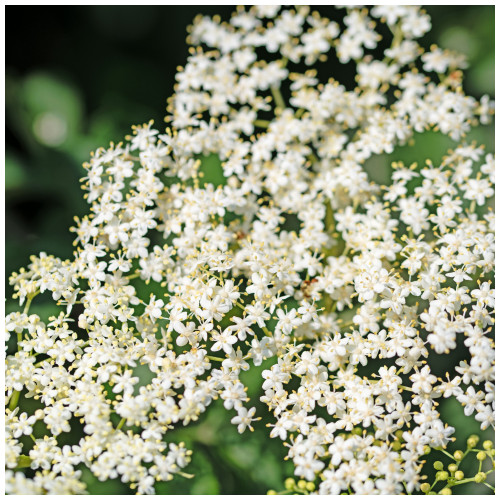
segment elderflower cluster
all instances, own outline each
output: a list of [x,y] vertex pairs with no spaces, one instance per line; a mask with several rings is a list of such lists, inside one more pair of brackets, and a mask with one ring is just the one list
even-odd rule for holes
[[[83,186],[91,212],[75,222],[75,258],[66,261],[41,253],[9,280],[24,311],[8,314],[5,331],[17,337],[17,351],[6,358],[7,413],[6,420],[7,493],[81,494],[85,490],[79,465],[85,465],[101,481],[118,477],[142,494],[154,494],[155,483],[189,472],[190,451],[169,439],[170,429],[196,421],[218,397],[241,434],[262,417],[248,399],[241,372],[262,371],[261,401],[269,408],[271,438],[280,439],[305,492],[336,495],[342,492],[394,494],[421,491],[423,457],[429,448],[446,448],[455,430],[439,417],[442,399],[455,398],[485,429],[494,424],[494,369],[493,320],[494,218],[490,208],[495,177],[493,156],[465,136],[473,126],[489,122],[494,108],[487,96],[478,101],[462,91],[463,56],[434,46],[427,51],[417,42],[431,27],[429,16],[417,6],[331,7],[328,19],[307,7],[289,8],[264,5],[238,9],[228,22],[199,16],[190,29],[191,52],[169,101],[166,133],[161,133],[150,123],[136,127],[124,142],[96,150],[87,164]],[[417,134],[432,129],[457,143],[439,162],[425,161],[425,151],[415,151],[416,163],[394,162],[389,186],[373,183],[363,165],[371,158],[410,143]],[[333,74],[323,83],[316,72],[329,58],[356,70],[354,81],[340,83]],[[60,314],[46,320],[28,312],[32,301],[44,291],[60,306]],[[209,182],[202,161],[213,154],[221,161],[222,182]],[[74,421],[81,421],[84,436],[72,444],[60,444],[57,437],[70,432]],[[439,364],[457,349],[464,359],[458,358],[450,375],[439,373]],[[35,398],[43,406],[31,416],[19,409],[24,398]],[[48,435],[33,437],[33,425],[43,423]],[[19,441],[24,434],[35,439],[28,448]],[[391,31],[389,44],[380,33]]]

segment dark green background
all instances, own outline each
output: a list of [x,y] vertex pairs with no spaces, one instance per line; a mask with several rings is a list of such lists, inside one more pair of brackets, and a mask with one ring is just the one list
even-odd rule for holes
[[[229,6],[80,6],[76,7],[6,6],[6,199],[6,276],[29,262],[29,255],[45,251],[64,258],[71,257],[73,235],[68,231],[74,216],[88,213],[78,181],[85,174],[81,164],[88,159],[89,152],[112,141],[119,141],[131,130],[129,126],[153,120],[162,131],[167,97],[172,93],[177,65],[184,65],[187,55],[186,28],[196,14],[219,14],[226,19],[232,10]],[[293,469],[292,464],[281,461],[286,451],[278,440],[270,440],[264,422],[257,423],[255,432],[240,436],[229,422],[230,416],[219,403],[199,423],[175,432],[175,440],[183,439],[194,450],[192,466],[185,470],[196,473],[195,480],[178,479],[159,487],[158,493],[245,493],[250,494],[265,493],[268,488],[281,489],[282,481]],[[422,42],[425,48],[436,42],[443,47],[462,51],[469,56],[470,69],[466,71],[465,91],[478,98],[485,93],[494,94],[494,8],[490,6],[428,6],[434,27]],[[56,147],[50,147],[37,137],[33,129],[37,117],[46,112],[57,113],[67,124],[67,139]],[[417,139],[417,148],[399,150],[397,158],[412,162],[415,152],[418,160],[441,157],[452,144],[450,140],[437,134],[425,134]],[[480,427],[474,419],[462,417],[462,410],[448,399],[443,406],[443,415],[456,429],[461,441]],[[382,182],[388,178],[390,161],[396,157],[381,155],[368,165],[371,178]],[[129,491],[118,480],[105,483],[90,482],[91,493],[116,494]],[[493,149],[493,126],[474,130],[474,138]],[[257,406],[260,375],[245,376]],[[51,314],[53,306],[38,299],[31,310],[43,315]],[[474,484],[459,491],[465,494],[486,492]],[[16,304],[8,299],[6,311],[17,310]]]

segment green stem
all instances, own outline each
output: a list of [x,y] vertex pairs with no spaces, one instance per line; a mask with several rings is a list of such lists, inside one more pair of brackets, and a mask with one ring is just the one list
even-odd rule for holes
[[282,110],[286,108],[286,104],[281,93],[279,88],[278,87],[272,86],[271,88],[271,92],[275,101],[277,109],[278,109]]
[[126,421],[126,418],[122,418],[118,424],[116,428],[116,430],[120,430],[124,425]]
[[264,128],[268,128],[269,124],[270,126],[271,121],[266,120],[262,119],[257,119],[254,121],[254,125],[257,127]]
[[[470,477],[472,478],[467,478],[462,480],[450,483],[453,486],[468,483],[474,481],[475,481],[475,477]],[[494,469],[492,469],[487,472],[484,474],[488,475],[492,472],[494,472]],[[487,483],[482,483],[485,484]]]
[[35,296],[38,295],[38,292],[37,292],[33,294],[29,294],[27,297],[27,299],[25,307],[23,311],[23,314],[27,314],[28,312],[32,301]]
[[295,118],[299,119],[304,113],[306,110],[303,108],[301,108],[297,110],[295,114]]
[[406,386],[400,386],[401,389],[411,392],[413,392],[413,391],[410,387]]
[[448,452],[443,449],[438,450],[440,451],[446,455],[450,458],[455,461],[455,458]]
[[454,486],[471,482],[475,480],[475,478],[473,477],[471,478],[469,478],[454,482],[450,483],[451,486]]
[[194,474],[189,474],[182,471],[178,471],[177,474],[185,478],[190,479],[194,478],[195,477]]
[[432,491],[435,485],[436,485],[438,481],[436,478],[435,480],[431,486],[429,490],[430,491],[426,493],[428,494],[431,490]]
[[224,358],[223,358],[212,356],[206,356],[206,358],[212,361],[222,362],[226,359]]
[[[32,301],[36,295],[37,295],[41,292],[38,291],[32,294],[28,294],[27,297],[26,303],[23,312],[23,314],[28,314]],[[22,342],[23,338],[22,332],[18,332],[17,335],[18,351],[22,350],[21,349],[19,344]]]
[[460,466],[460,463],[464,460],[471,450],[469,449],[467,449],[464,454],[461,460],[460,460],[456,462],[457,466]]
[[273,337],[273,333],[266,327],[263,327],[262,329],[266,335],[266,336]]
[[334,224],[335,224],[333,211],[330,200],[328,199],[324,202],[325,208],[325,215],[324,224],[326,232],[329,234],[334,231]]

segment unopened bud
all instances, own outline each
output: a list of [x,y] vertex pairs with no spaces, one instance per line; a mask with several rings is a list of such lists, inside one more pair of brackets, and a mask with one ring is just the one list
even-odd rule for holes
[[487,476],[486,475],[484,472],[479,472],[475,475],[474,480],[477,483],[481,483],[485,481]]
[[441,470],[442,471],[438,471],[436,475],[436,479],[439,481],[444,481],[448,479],[449,475],[447,471]]
[[492,441],[488,440],[483,442],[483,447],[485,450],[489,450],[492,449],[493,445]]
[[428,483],[422,483],[420,488],[422,492],[426,494],[427,493],[430,491],[431,485]]
[[306,486],[306,489],[310,492],[314,491],[315,489],[315,484],[312,482],[308,482]]
[[439,491],[440,496],[441,495],[450,495],[452,494],[452,490],[450,488],[446,487]]
[[479,437],[476,435],[471,435],[467,440],[467,447],[469,448],[473,448],[477,445],[479,441]]

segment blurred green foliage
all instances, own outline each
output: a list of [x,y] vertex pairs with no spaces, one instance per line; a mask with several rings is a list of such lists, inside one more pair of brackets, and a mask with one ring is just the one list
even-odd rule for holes
[[[78,180],[85,174],[81,165],[96,148],[118,141],[129,132],[131,124],[147,122],[152,117],[161,130],[166,98],[173,92],[175,68],[186,61],[185,28],[198,13],[229,15],[231,6],[125,6],[31,7],[27,16],[25,7],[9,5],[6,9],[6,150],[5,154],[6,224],[6,277],[29,261],[29,255],[44,251],[63,258],[71,257],[73,236],[68,230],[75,216],[88,212]],[[158,486],[158,494],[263,494],[269,489],[281,490],[285,478],[293,473],[293,464],[283,461],[286,450],[278,439],[269,439],[268,418],[255,423],[255,432],[239,436],[235,427],[229,423],[230,416],[219,400],[199,421],[170,432],[173,442],[183,440],[193,452],[193,461],[186,471],[196,473],[192,481],[181,477]],[[477,98],[486,92],[494,97],[494,6],[427,6],[434,27],[421,43],[428,47],[432,43],[465,53],[471,68],[465,71],[465,91]],[[438,134],[424,133],[416,137],[414,146],[399,147],[395,153],[372,158],[366,166],[371,178],[384,184],[390,180],[390,161],[401,160],[408,164],[428,158],[437,161],[453,144],[451,140]],[[449,399],[440,406],[444,420],[456,428],[457,443],[451,449],[464,448],[466,438],[473,432],[480,434],[479,425],[472,417],[465,417],[459,404]],[[125,494],[133,492],[118,480],[100,483],[85,469],[83,477],[92,494]],[[257,414],[266,415],[266,407],[259,400],[260,372],[244,375],[252,405],[257,406]],[[220,184],[223,178],[217,157],[202,158],[206,182]],[[475,129],[471,137],[492,151],[494,143],[493,126]],[[59,309],[51,302],[37,299],[30,310],[46,319]],[[462,486],[456,493],[468,494],[489,493],[484,486],[471,483]],[[18,309],[7,284],[7,312]],[[33,411],[40,403],[22,398],[22,407]],[[442,458],[438,451],[427,462]],[[139,375],[145,381],[149,375],[144,369]],[[42,435],[43,429],[37,426],[34,435]],[[492,432],[487,432],[483,439],[492,439]]]

